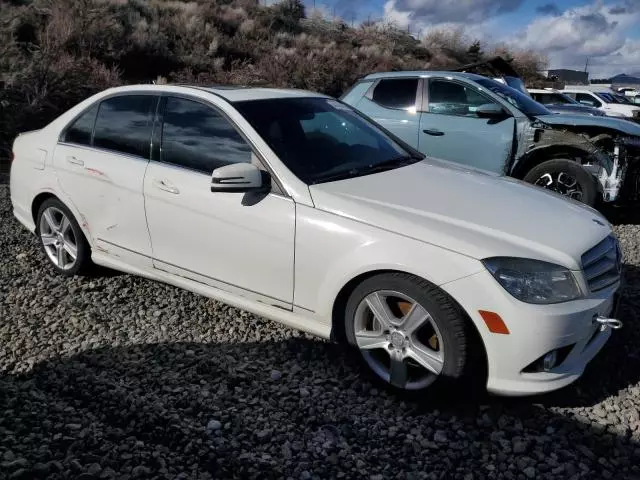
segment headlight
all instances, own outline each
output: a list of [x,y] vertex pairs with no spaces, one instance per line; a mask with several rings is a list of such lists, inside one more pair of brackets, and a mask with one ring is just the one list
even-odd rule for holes
[[533,304],[549,304],[565,302],[581,297],[581,292],[571,271],[561,266],[541,261],[522,258],[502,257],[496,257],[483,260],[485,266],[503,288],[518,300]]

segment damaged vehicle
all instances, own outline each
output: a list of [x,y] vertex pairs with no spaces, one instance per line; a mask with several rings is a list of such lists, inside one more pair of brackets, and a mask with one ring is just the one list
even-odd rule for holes
[[344,102],[354,107],[426,155],[467,165],[500,175],[511,176],[593,206],[600,201],[609,202],[637,199],[640,188],[638,166],[640,158],[640,125],[622,119],[581,115],[555,114],[529,96],[505,84],[477,74],[456,72],[424,72],[376,73],[363,78],[341,98]]

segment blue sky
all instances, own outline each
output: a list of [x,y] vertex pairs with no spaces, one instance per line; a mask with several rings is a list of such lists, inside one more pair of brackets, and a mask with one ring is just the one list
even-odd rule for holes
[[[431,29],[462,28],[469,37],[482,40],[489,45],[505,42],[516,48],[539,50],[547,55],[552,68],[583,68],[588,57],[592,77],[607,76],[623,72],[640,72],[640,0],[387,0],[315,0],[315,6],[330,15],[334,13],[348,22],[353,21],[357,23],[368,18],[394,22],[399,26],[410,29],[414,34],[427,32]],[[304,0],[309,10],[313,8],[314,0]]]

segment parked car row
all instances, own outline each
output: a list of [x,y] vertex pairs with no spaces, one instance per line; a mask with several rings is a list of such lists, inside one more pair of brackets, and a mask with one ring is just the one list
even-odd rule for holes
[[595,116],[605,116],[608,114],[605,111],[598,108],[580,103],[570,96],[560,91],[552,89],[534,89],[528,88],[527,92],[533,99],[542,104],[549,110],[554,113],[560,113],[579,114]]
[[[555,115],[529,97],[491,79],[469,74],[411,72],[372,75],[359,82],[341,101],[311,92],[258,88],[210,88],[164,85],[128,86],[107,90],[82,102],[40,130],[21,134],[14,142],[10,183],[15,218],[38,237],[45,257],[60,275],[80,274],[93,263],[175,285],[354,348],[375,379],[399,392],[418,392],[480,377],[490,392],[511,395],[539,393],[560,388],[576,380],[621,322],[615,318],[621,282],[622,252],[610,224],[598,212],[575,200],[591,203],[598,192],[611,199],[628,161],[616,136],[613,157],[593,139],[571,130],[583,121]],[[511,175],[564,194],[568,199],[504,175]],[[636,124],[609,126],[634,136]]]

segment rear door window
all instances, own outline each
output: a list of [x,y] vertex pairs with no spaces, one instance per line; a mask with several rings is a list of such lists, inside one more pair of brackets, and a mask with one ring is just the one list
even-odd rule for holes
[[65,142],[88,146],[91,145],[92,134],[98,109],[98,105],[94,105],[78,117],[67,129],[64,138]]
[[376,103],[384,107],[396,109],[408,110],[416,107],[417,94],[418,90],[419,79],[407,78],[409,79],[381,79],[374,89],[372,99]]
[[93,142],[93,146],[106,149],[125,154],[148,158],[150,153],[150,144],[153,118],[157,97],[150,95],[126,95],[111,98],[101,102],[96,121]]

